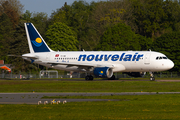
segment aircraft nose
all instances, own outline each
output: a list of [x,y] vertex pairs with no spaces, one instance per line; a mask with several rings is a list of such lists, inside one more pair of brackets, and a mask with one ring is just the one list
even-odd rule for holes
[[174,63],[170,60],[169,59],[168,66],[167,65],[168,69],[170,69],[174,67]]

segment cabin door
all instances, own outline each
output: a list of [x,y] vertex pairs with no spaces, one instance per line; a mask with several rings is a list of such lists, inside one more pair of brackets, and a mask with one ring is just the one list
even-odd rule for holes
[[151,54],[149,53],[147,53],[144,58],[144,64],[149,65],[150,63],[150,58]]

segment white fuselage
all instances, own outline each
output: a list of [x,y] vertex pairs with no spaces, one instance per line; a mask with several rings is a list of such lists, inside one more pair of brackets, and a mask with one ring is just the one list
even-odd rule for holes
[[174,65],[174,63],[163,54],[158,52],[148,51],[78,51],[80,52],[74,51],[71,51],[67,52],[51,52],[31,53],[25,54],[24,53],[23,58],[29,60],[29,56],[38,58],[34,60],[34,63],[40,64],[48,67],[52,67],[55,69],[70,71],[86,71],[90,70],[91,67],[108,67],[112,68],[113,72],[152,72],[163,71],[171,69]]

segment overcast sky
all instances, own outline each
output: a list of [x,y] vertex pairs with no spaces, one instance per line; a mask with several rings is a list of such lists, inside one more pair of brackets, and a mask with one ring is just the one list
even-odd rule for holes
[[[24,4],[24,13],[27,9],[28,10],[31,12],[43,12],[48,14],[49,17],[53,11],[56,11],[56,9],[61,8],[64,4],[66,1],[68,5],[70,5],[75,1],[80,1],[78,0],[18,0],[20,1],[23,6]],[[106,0],[83,0],[89,3],[91,3],[93,1],[97,2],[100,1],[108,1]]]

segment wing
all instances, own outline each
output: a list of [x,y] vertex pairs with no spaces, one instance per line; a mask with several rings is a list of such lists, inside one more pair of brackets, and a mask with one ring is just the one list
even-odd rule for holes
[[92,68],[101,67],[108,67],[112,69],[113,69],[114,72],[120,72],[125,70],[126,69],[124,65],[120,64],[114,64],[108,63],[102,64],[88,63],[80,63],[74,62],[76,63],[66,62],[57,62],[57,63],[49,61],[50,62],[44,62],[47,64],[51,64],[51,66],[62,65],[67,65],[67,67],[77,66],[78,67],[81,69],[91,70]]
[[55,65],[66,65],[70,67],[73,66],[77,66],[82,68],[83,67],[110,67],[110,68],[114,66],[111,64],[99,64],[85,63],[80,63],[66,62],[56,62],[58,63],[54,62],[48,61],[50,62],[43,62],[45,63]]

